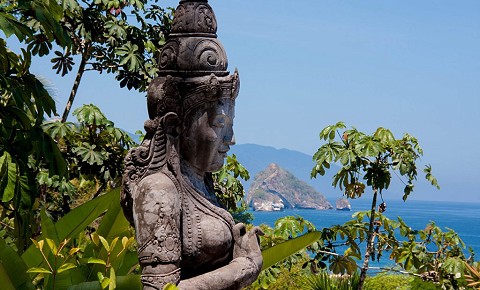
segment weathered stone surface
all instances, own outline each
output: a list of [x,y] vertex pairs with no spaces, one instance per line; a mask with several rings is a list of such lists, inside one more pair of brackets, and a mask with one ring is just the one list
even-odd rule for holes
[[241,289],[250,284],[257,278],[262,266],[262,258],[257,236],[262,234],[259,227],[247,232],[243,224],[235,224],[232,217],[219,203],[214,193],[211,172],[221,169],[230,146],[234,144],[233,125],[235,102],[239,88],[239,73],[229,74],[224,49],[216,38],[216,19],[207,1],[180,1],[173,23],[173,33],[161,53],[159,76],[149,86],[147,100],[149,119],[145,123],[146,136],[141,145],[131,150],[126,157],[121,199],[125,215],[135,228],[144,289],[162,289],[168,283],[177,284],[180,289]]
[[255,210],[264,211],[273,211],[287,209],[315,209],[319,210],[334,209],[322,194],[318,192],[306,183],[298,179],[292,174],[273,163],[263,171],[257,174],[254,179],[249,190],[246,201],[248,205]]
[[172,31],[169,39],[163,48],[160,57],[159,66],[161,71],[159,75],[184,76],[189,77],[207,75],[213,73],[218,76],[224,76],[228,75],[227,69],[228,63],[226,54],[222,44],[218,41],[216,33],[217,29],[217,24],[215,14],[207,1],[181,1],[175,12],[175,16],[172,25]]

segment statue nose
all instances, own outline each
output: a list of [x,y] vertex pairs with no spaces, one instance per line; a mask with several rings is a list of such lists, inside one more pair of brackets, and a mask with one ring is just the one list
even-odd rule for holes
[[227,134],[225,135],[223,140],[225,144],[232,145],[236,144],[235,143],[235,137],[233,133],[233,130],[231,134]]

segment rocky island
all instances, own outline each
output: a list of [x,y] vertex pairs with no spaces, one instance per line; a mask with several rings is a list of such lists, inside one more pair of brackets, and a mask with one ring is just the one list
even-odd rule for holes
[[312,187],[305,182],[301,181],[289,172],[283,169],[276,164],[272,163],[267,168],[256,175],[249,189],[246,200],[247,204],[255,211],[276,211],[286,209],[311,209],[322,210],[333,209],[333,207],[322,194],[318,192]]
[[351,205],[347,198],[340,198],[336,200],[336,210],[349,211],[351,210]]

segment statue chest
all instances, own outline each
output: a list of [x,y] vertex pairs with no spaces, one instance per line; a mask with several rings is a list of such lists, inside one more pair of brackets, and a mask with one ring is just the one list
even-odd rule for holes
[[228,263],[231,259],[233,244],[232,228],[233,224],[233,220],[231,216],[227,211],[212,204],[197,193],[189,193],[185,194],[182,204],[182,262],[181,260],[182,275],[189,276],[193,276],[215,269]]

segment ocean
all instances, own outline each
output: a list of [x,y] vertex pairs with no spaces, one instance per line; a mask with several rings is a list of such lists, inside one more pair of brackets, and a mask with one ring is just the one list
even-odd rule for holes
[[[432,221],[444,231],[448,228],[452,229],[457,232],[467,247],[471,247],[477,255],[475,256],[477,261],[480,254],[480,203],[449,202],[409,200],[406,202],[401,201],[395,201],[387,202],[387,211],[384,213],[389,219],[396,220],[399,215],[409,227],[415,230],[423,230],[428,223]],[[320,229],[338,224],[342,224],[351,219],[353,212],[369,210],[371,202],[367,199],[360,199],[358,200],[350,200],[352,207],[352,211],[322,210],[308,210],[304,209],[292,210],[287,210],[279,212],[263,212],[251,211],[254,216],[253,224],[258,225],[263,223],[272,226],[278,218],[291,215],[298,215],[313,223],[317,229]],[[383,267],[391,263],[385,255],[379,263],[370,263],[370,266]],[[366,246],[362,243],[361,250]]]

